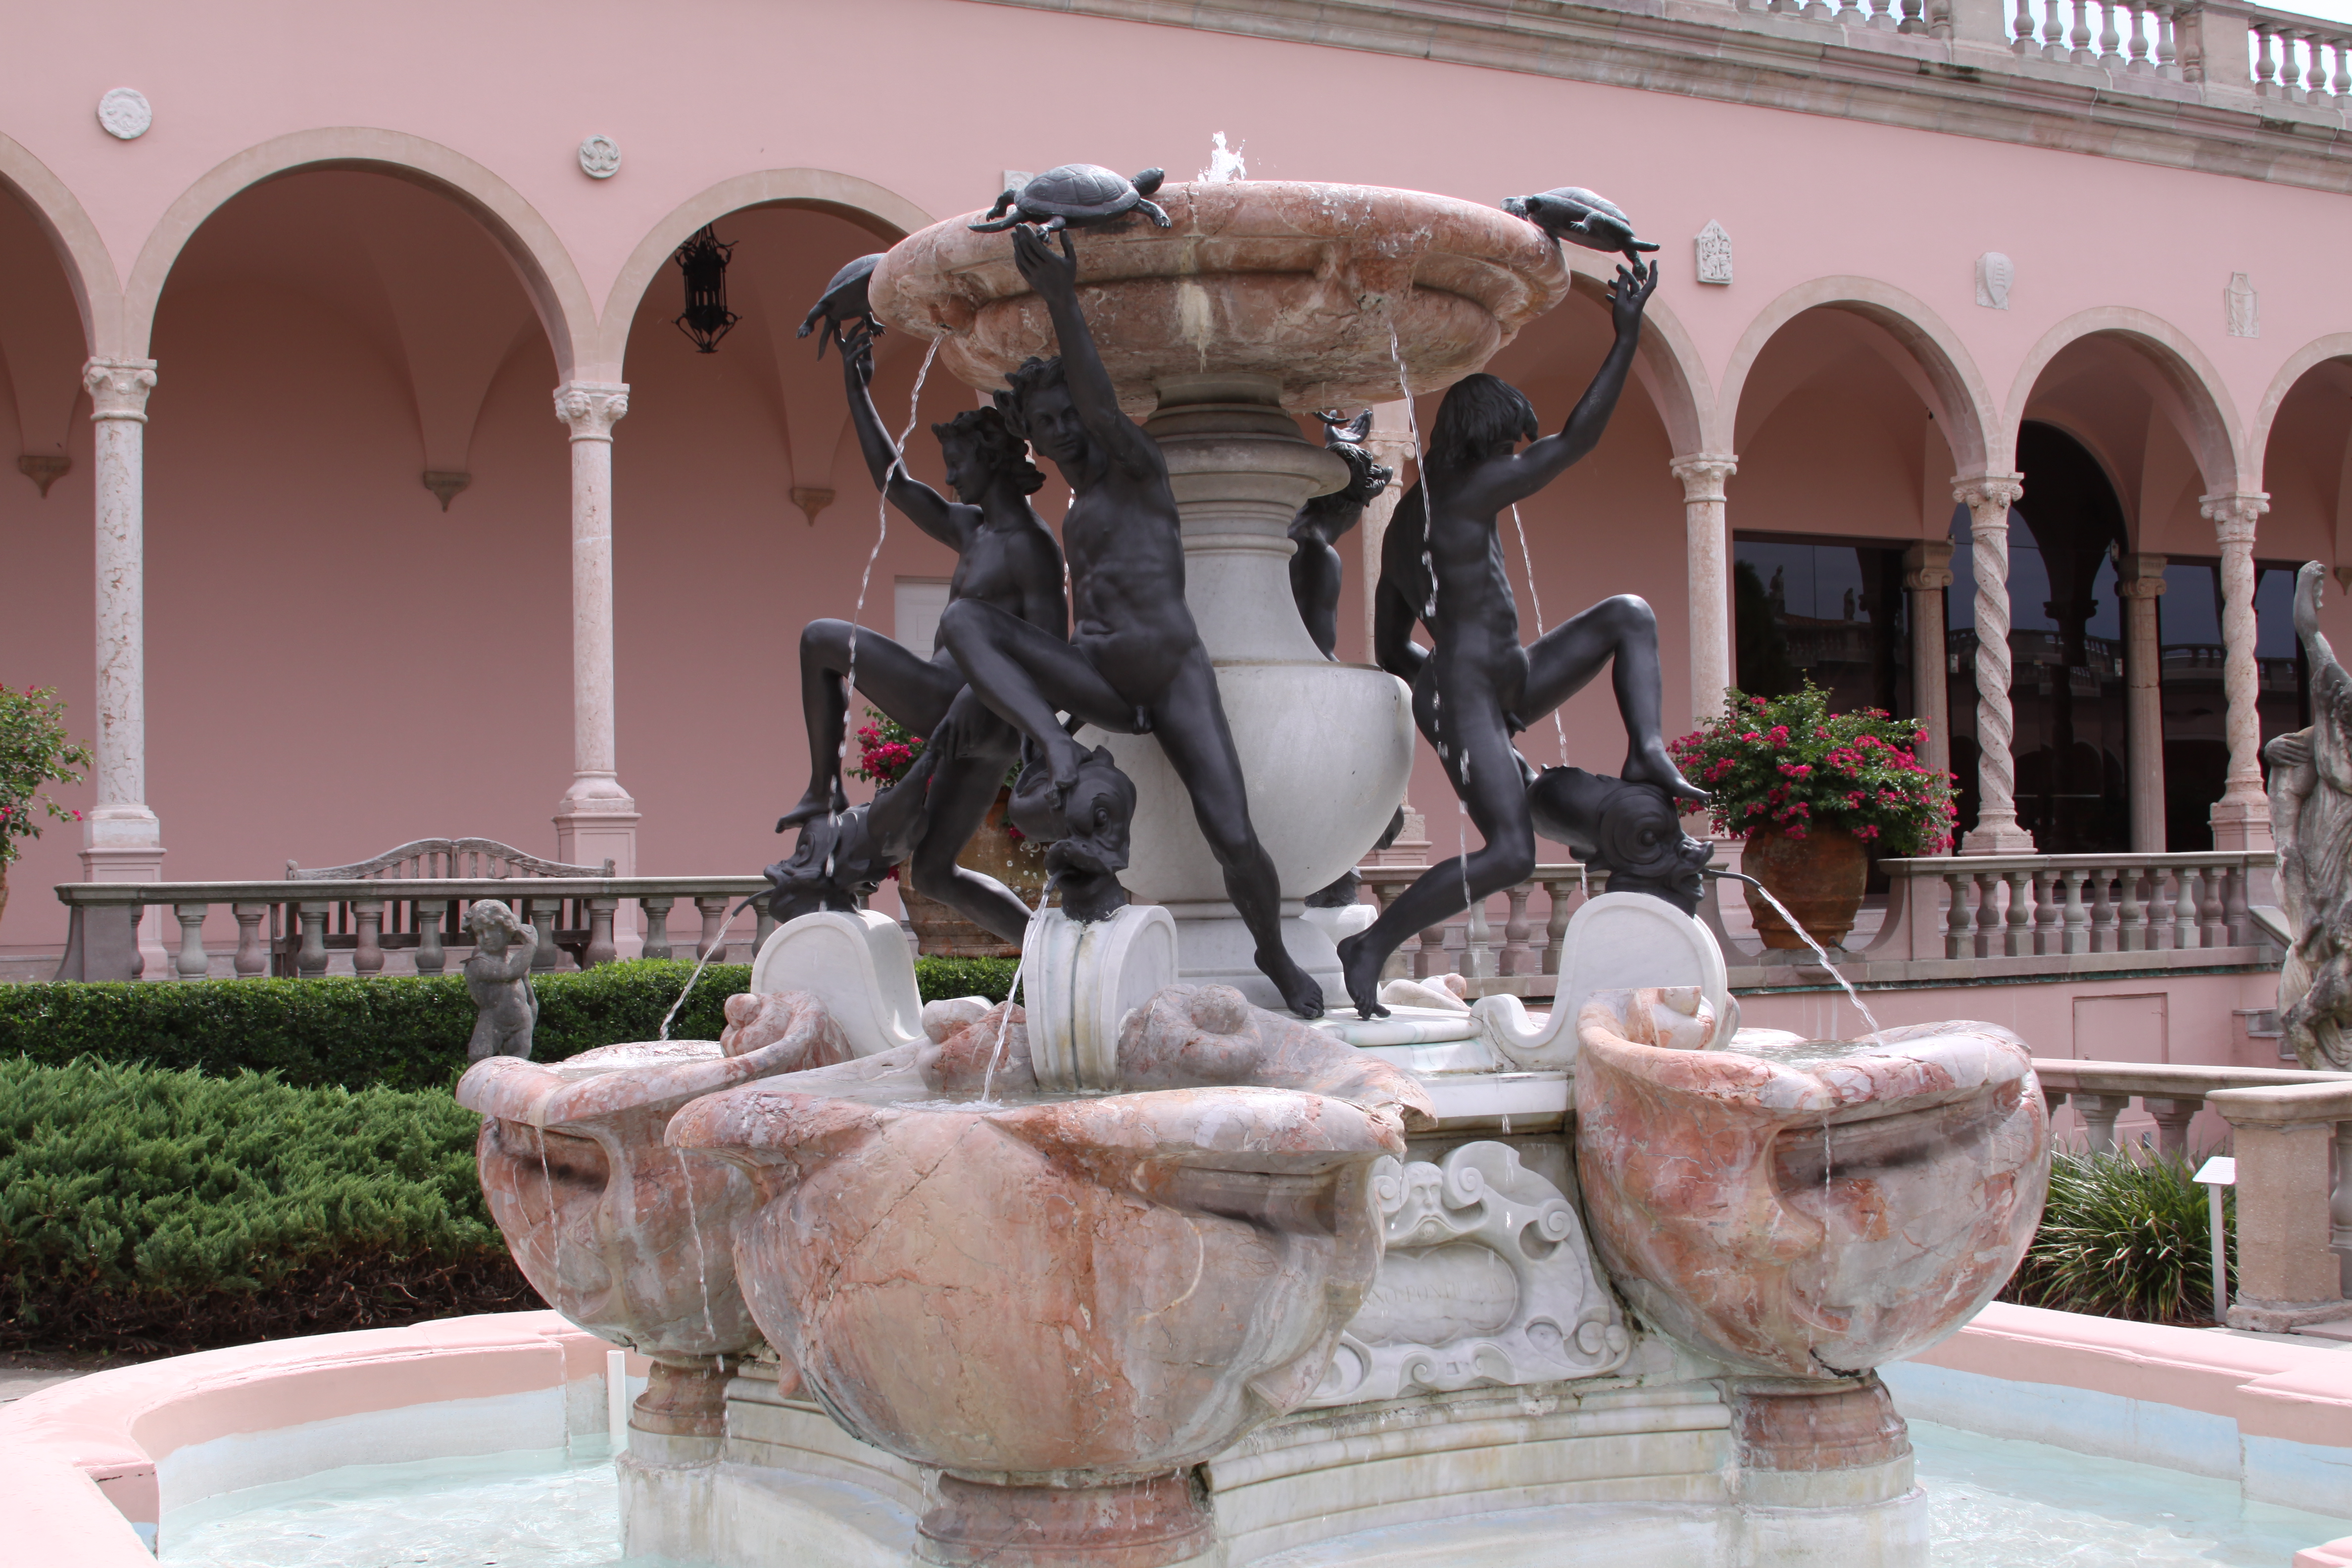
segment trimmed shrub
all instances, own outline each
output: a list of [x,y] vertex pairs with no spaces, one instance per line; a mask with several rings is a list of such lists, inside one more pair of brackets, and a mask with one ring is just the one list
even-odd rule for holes
[[383,1326],[471,1311],[519,1310],[541,1304],[510,1261],[480,1194],[472,1151],[480,1121],[441,1090],[303,1089],[250,1072],[226,1078],[88,1059],[59,1067],[0,1059],[0,1346],[79,1350],[179,1351],[272,1337]]
[[[86,1057],[226,1075],[242,1070],[275,1071],[291,1087],[380,1085],[412,1089],[446,1085],[462,1068],[475,1012],[460,975],[435,977],[0,985],[0,1057],[18,1055],[55,1066]],[[536,1059],[557,1059],[604,1044],[653,1038],[693,970],[681,961],[637,961],[534,978],[541,1010],[533,1042]],[[1003,1000],[1015,965],[1012,960],[922,958],[915,967],[924,1000],[976,994]],[[716,1038],[724,1028],[724,1000],[749,988],[748,965],[711,964],[671,1028],[676,1038]]]
[[[2205,1325],[2214,1321],[2210,1206],[2206,1189],[2193,1182],[2194,1163],[2149,1152],[2053,1155],[2049,1202],[2042,1224],[2024,1261],[2000,1298],[2022,1304],[2149,1322]],[[2224,1202],[2225,1234],[2234,1236],[2233,1192]]]

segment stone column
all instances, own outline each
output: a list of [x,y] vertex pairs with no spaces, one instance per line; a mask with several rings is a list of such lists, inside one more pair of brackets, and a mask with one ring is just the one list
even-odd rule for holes
[[2032,837],[2017,823],[2014,805],[2013,715],[2011,700],[2011,663],[2008,584],[2008,516],[2023,491],[2021,474],[2000,474],[1956,479],[1954,498],[1970,508],[1977,655],[1979,767],[1979,822],[1961,846],[1962,854],[2018,854],[2034,851]]
[[1904,585],[1909,596],[1914,714],[1925,724],[1927,737],[1917,760],[1933,772],[1949,771],[1951,759],[1947,645],[1943,593],[1955,580],[1950,565],[1953,545],[1947,539],[1914,542],[1906,552]]
[[[635,802],[617,781],[614,731],[614,678],[612,543],[612,428],[628,411],[628,388],[625,384],[574,382],[557,389],[554,412],[571,431],[572,484],[572,673],[574,723],[574,777],[555,813],[558,859],[589,866],[611,858],[617,877],[635,875],[635,835],[639,817]],[[625,903],[615,921],[615,944],[622,957],[635,957],[642,946],[633,903]]]
[[[154,361],[90,359],[82,377],[91,398],[94,426],[96,591],[96,668],[95,804],[84,821],[83,865],[86,881],[160,882],[163,858],[159,819],[146,802],[143,662],[143,431],[148,396],[158,381]],[[161,931],[162,910],[150,907],[140,919],[138,942],[146,978],[169,979],[171,971]]]
[[1734,682],[1730,551],[1726,515],[1726,482],[1736,470],[1736,458],[1727,454],[1702,454],[1674,459],[1669,469],[1682,483],[1685,491],[1691,705],[1691,722],[1696,726],[1721,710],[1725,693]]
[[2120,557],[2117,591],[2123,600],[2131,842],[2133,853],[2161,853],[2168,849],[2158,600],[2165,590],[2166,556],[2133,552]]
[[1396,477],[1388,488],[1366,508],[1360,524],[1366,658],[1371,661],[1376,592],[1381,571],[1381,553],[1387,527],[1411,479],[1409,468],[1418,458],[1412,431],[1410,405],[1401,400],[1373,405],[1373,426],[1364,444],[1376,461],[1391,468]]
[[2235,492],[2201,497],[2202,514],[2214,521],[2220,549],[2228,765],[2223,795],[2210,811],[2215,849],[2266,850],[2274,847],[2260,766],[2259,673],[2256,659],[2255,577],[2252,551],[2257,519],[2269,509],[2269,497],[2263,493]]

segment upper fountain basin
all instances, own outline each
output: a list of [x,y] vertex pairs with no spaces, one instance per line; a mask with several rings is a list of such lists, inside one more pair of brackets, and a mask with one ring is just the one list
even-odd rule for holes
[[[1168,184],[1156,196],[1172,222],[1165,230],[1138,220],[1075,234],[1082,308],[1126,409],[1139,416],[1168,401],[1260,400],[1269,386],[1292,412],[1396,399],[1401,359],[1413,390],[1436,390],[1481,367],[1521,329],[1566,297],[1570,277],[1556,243],[1529,223],[1488,206],[1427,193],[1301,181]],[[973,386],[997,389],[1025,358],[1056,352],[1048,314],[1016,270],[1010,235],[972,233],[972,213],[924,228],[896,245],[874,269],[869,298],[887,325],[926,338],[944,337],[940,356],[952,373]]]

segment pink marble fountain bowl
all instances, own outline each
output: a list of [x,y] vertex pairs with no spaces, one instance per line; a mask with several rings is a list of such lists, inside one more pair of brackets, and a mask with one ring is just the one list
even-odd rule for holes
[[1578,1162],[1595,1242],[1617,1282],[1646,1319],[1690,1346],[1747,1368],[1797,1377],[1841,1377],[1918,1352],[1957,1331],[2011,1276],[2038,1226],[2049,1182],[2049,1122],[2025,1045],[1992,1024],[1957,1022],[1887,1029],[1862,1040],[1702,1050],[1659,1047],[1635,993],[1605,993],[1588,1003],[1580,1018]]
[[1322,1093],[1262,1086],[1203,1087],[1018,1103],[847,1098],[864,1064],[703,1099],[673,1121],[672,1142],[719,1152],[754,1173],[768,1200],[738,1231],[738,1258],[753,1317],[845,1428],[898,1457],[995,1484],[1094,1488],[1157,1477],[1208,1458],[1262,1420],[1294,1407],[1312,1391],[1379,1264],[1380,1234],[1365,1194],[1370,1163],[1404,1149],[1398,1114]]
[[784,994],[730,997],[723,1040],[614,1044],[548,1065],[500,1057],[476,1063],[458,1083],[457,1100],[484,1116],[477,1162],[487,1203],[520,1268],[543,1299],[575,1324],[608,1341],[656,1357],[745,1354],[761,1342],[736,1279],[731,1245],[734,1227],[753,1205],[753,1186],[740,1170],[718,1160],[688,1156],[664,1144],[664,1132],[677,1109],[700,1096],[772,1075],[849,1058],[847,1043],[812,997]]
[[[1081,305],[1125,406],[1133,414],[1150,413],[1165,390],[1192,377],[1244,377],[1278,386],[1281,405],[1294,412],[1396,399],[1401,355],[1415,392],[1439,389],[1482,366],[1519,331],[1566,297],[1570,277],[1555,243],[1530,224],[1491,207],[1430,194],[1369,186],[1292,182],[1169,184],[1156,196],[1172,221],[1164,230],[1138,216],[1117,226],[1075,234]],[[905,238],[878,263],[869,287],[875,311],[889,327],[943,340],[940,357],[951,372],[974,387],[998,388],[1024,358],[1057,352],[1047,312],[1017,272],[1009,233],[971,233],[975,212],[932,226]]]

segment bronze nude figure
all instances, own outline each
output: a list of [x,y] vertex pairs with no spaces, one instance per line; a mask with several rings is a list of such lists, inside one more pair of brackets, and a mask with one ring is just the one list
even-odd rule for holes
[[1349,422],[1334,412],[1318,413],[1326,427],[1326,447],[1348,463],[1350,478],[1340,489],[1311,499],[1297,511],[1287,531],[1297,547],[1288,567],[1294,598],[1307,632],[1327,658],[1335,657],[1338,607],[1344,574],[1336,542],[1354,528],[1371,501],[1381,494],[1394,477],[1391,469],[1376,462],[1362,444],[1370,428],[1371,416],[1369,410]]

